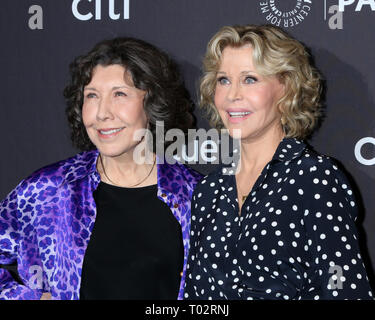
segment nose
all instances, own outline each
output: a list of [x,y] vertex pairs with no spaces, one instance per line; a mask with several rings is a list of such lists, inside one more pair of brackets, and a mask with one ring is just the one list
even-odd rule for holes
[[227,96],[228,100],[232,101],[241,100],[242,98],[241,87],[239,83],[235,82],[231,84],[229,89],[228,94]]
[[110,119],[113,119],[112,106],[112,102],[110,98],[111,97],[102,97],[99,102],[99,103],[96,116],[98,120],[103,121]]

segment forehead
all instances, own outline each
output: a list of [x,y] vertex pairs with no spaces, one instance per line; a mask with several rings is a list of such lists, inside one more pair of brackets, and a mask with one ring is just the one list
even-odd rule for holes
[[220,68],[228,68],[245,67],[250,68],[248,67],[254,68],[253,57],[253,47],[249,44],[239,47],[235,47],[229,46],[225,47],[222,53],[220,61]]
[[133,85],[132,77],[130,73],[124,66],[118,64],[114,64],[112,65],[98,65],[93,68],[91,75],[91,81],[89,82],[94,82],[119,81],[124,82],[129,85]]

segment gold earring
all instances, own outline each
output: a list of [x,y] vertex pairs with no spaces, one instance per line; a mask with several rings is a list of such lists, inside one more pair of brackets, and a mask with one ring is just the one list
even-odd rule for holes
[[281,121],[281,125],[284,127],[286,123],[284,116],[281,116],[280,121]]
[[284,133],[285,135],[286,133],[286,121],[284,117],[285,116],[281,116],[280,120],[282,129]]

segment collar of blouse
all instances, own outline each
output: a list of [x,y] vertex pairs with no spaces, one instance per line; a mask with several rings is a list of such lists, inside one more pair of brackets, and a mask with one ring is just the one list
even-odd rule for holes
[[[185,170],[182,165],[178,163],[174,164],[170,164],[163,158],[157,157],[156,163],[157,169],[157,196],[162,200],[170,207],[176,209],[180,207],[180,205],[190,202],[190,199],[193,189],[188,186],[183,178],[183,177],[187,178],[183,171]],[[95,184],[93,189],[96,189],[101,180],[96,165],[99,154],[98,150],[94,150],[87,153],[81,153],[86,157],[87,165],[86,164],[87,171],[83,170],[82,172],[82,176],[87,174],[91,175]],[[76,180],[81,175],[77,174],[73,176]]]
[[[301,156],[307,146],[304,142],[295,138],[284,138],[280,143],[276,150],[272,159],[265,167],[262,172],[259,178],[253,187],[253,191],[261,187],[263,183],[267,176],[267,173],[270,167],[276,163],[283,162],[288,166],[289,162]],[[235,177],[234,172],[234,166],[233,162],[230,167],[224,167],[219,170],[219,174],[222,178],[227,177],[226,182],[227,180],[228,185],[233,185]]]

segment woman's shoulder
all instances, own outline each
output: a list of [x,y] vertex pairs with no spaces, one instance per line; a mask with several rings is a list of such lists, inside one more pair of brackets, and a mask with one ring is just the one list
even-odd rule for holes
[[198,182],[194,191],[196,193],[201,190],[207,188],[215,186],[215,185],[223,183],[226,180],[231,176],[231,170],[233,170],[232,167],[229,167],[223,164],[219,165],[206,175],[202,175],[201,179]]
[[310,147],[306,147],[299,158],[294,159],[294,166],[300,169],[305,170],[309,172],[319,172],[327,170],[341,171],[341,166],[335,158],[319,153]]
[[50,164],[39,169],[35,171],[25,179],[21,183],[21,185],[38,184],[45,184],[51,182],[53,182],[55,186],[60,185],[64,182],[79,179],[87,175],[95,169],[98,152],[96,150],[92,150],[79,153],[73,156],[63,160]]
[[[296,182],[294,187],[300,187],[301,184],[308,185],[310,189],[323,189],[327,186],[339,189],[338,187],[342,188],[345,194],[346,192],[353,187],[354,181],[350,174],[340,162],[340,161],[333,157],[321,154],[310,148],[306,148],[302,154],[291,162],[290,167],[290,174],[288,174],[289,178]],[[287,172],[288,168],[284,171]]]

